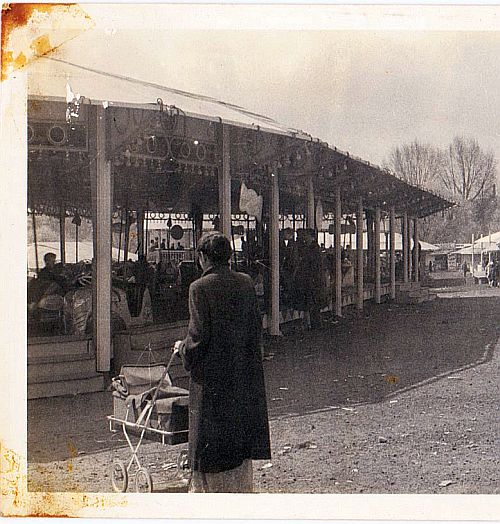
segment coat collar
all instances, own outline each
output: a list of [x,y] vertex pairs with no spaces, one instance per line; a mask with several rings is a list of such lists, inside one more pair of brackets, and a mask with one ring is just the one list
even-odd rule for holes
[[221,265],[209,266],[203,271],[202,276],[205,276],[209,274],[216,273],[229,270],[229,264],[223,264]]

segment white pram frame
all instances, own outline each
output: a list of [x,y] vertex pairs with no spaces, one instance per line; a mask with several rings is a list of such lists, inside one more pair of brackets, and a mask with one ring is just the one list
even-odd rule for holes
[[[137,492],[153,492],[153,482],[151,474],[147,467],[142,464],[138,453],[143,441],[155,436],[155,440],[161,440],[162,445],[167,445],[166,438],[181,434],[188,434],[188,429],[174,432],[150,427],[149,423],[161,388],[168,374],[172,363],[178,352],[174,350],[153,392],[152,398],[148,400],[135,421],[129,420],[130,406],[128,406],[124,418],[120,418],[113,415],[107,415],[110,431],[114,433],[118,431],[115,426],[120,426],[131,452],[130,458],[126,463],[119,459],[114,460],[111,467],[111,479],[114,492],[126,492],[129,484],[129,479],[134,463],[136,467],[135,476],[135,487]],[[185,481],[190,475],[187,460],[187,450],[183,449],[179,454],[176,465],[178,476]],[[138,442],[134,444],[126,428],[140,432]]]

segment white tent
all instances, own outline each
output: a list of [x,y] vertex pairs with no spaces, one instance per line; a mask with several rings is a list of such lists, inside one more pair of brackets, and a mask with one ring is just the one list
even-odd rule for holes
[[[351,235],[345,234],[342,235],[342,245],[345,246],[350,245],[352,249],[356,249],[356,235],[355,233]],[[438,246],[419,240],[422,252],[430,252],[439,250]],[[402,251],[402,235],[399,233],[395,233],[395,251]],[[380,250],[384,251],[389,249],[389,244],[386,245],[386,233],[382,232],[380,234]],[[328,248],[333,246],[333,235],[326,233],[325,238],[325,247]],[[363,234],[363,243],[364,249],[367,249],[368,241],[366,231]],[[323,242],[323,233],[319,232],[319,241]],[[413,239],[410,239],[410,249],[413,249]],[[387,239],[390,243],[389,235],[387,233]]]
[[477,253],[481,251],[491,252],[494,251],[500,251],[500,231],[486,236],[481,237],[474,241],[474,252]]

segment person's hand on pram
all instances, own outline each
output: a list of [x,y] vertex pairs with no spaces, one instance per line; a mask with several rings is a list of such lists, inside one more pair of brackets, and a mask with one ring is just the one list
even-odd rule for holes
[[182,340],[177,340],[172,348],[172,351],[174,355],[178,355],[180,350],[183,346],[184,345],[184,341]]

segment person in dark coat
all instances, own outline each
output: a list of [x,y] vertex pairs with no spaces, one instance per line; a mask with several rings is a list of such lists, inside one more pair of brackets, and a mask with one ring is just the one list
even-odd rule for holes
[[189,303],[190,319],[186,338],[180,345],[179,352],[186,370],[190,372],[189,424],[189,462],[192,472],[190,492],[252,492],[252,460],[270,459],[270,441],[261,347],[261,319],[252,280],[248,275],[232,271],[228,264],[231,254],[230,242],[221,232],[213,231],[201,237],[197,250],[203,272],[202,277],[192,283],[189,289]]

